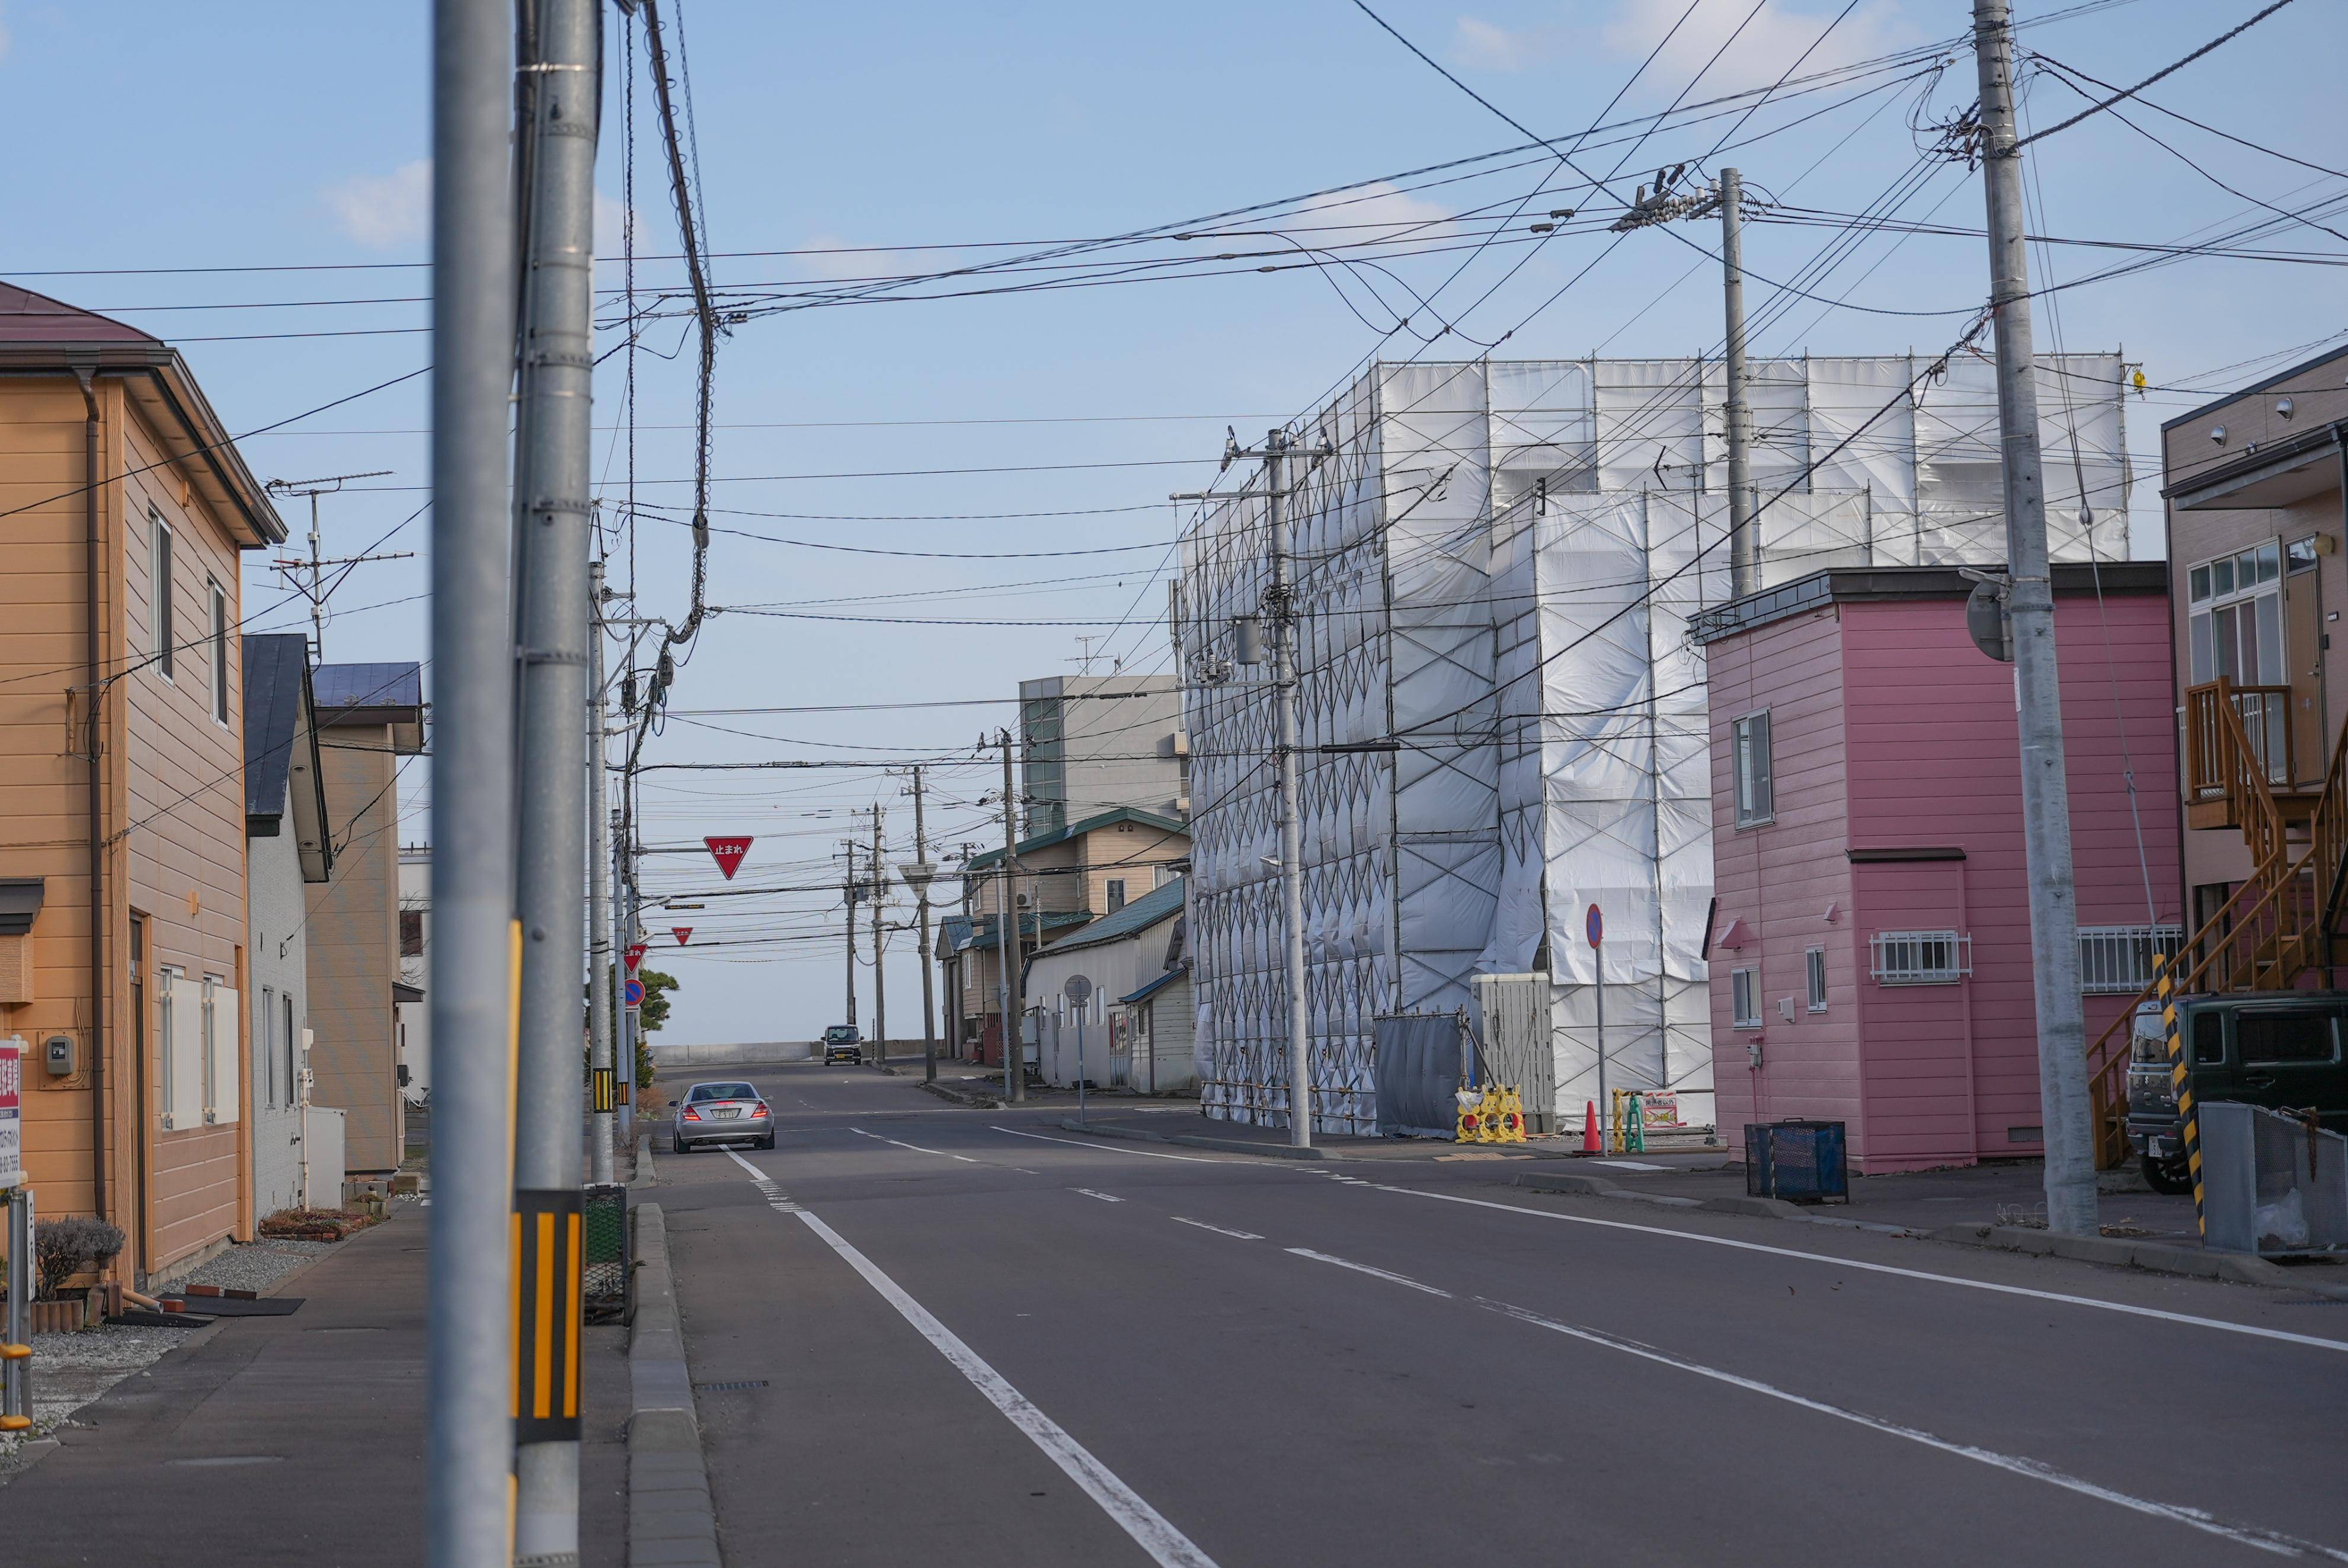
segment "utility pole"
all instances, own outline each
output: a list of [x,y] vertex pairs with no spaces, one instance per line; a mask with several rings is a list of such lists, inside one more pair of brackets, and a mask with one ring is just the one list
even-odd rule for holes
[[593,216],[601,35],[597,0],[536,0],[535,57],[521,62],[529,188],[520,194],[526,222],[516,482],[520,773],[517,892],[522,935],[514,1181],[523,1266],[518,1319],[539,1345],[552,1337],[555,1353],[525,1358],[516,1427],[514,1555],[518,1562],[567,1565],[578,1560],[580,1405],[574,1346],[580,1331],[574,1280],[583,1162],[578,988],[586,944],[586,759],[582,716],[588,699]]
[[1732,594],[1739,599],[1760,591],[1757,497],[1750,480],[1751,415],[1746,366],[1746,338],[1741,260],[1741,177],[1735,169],[1722,169],[1717,193],[1722,222],[1725,325],[1725,404]]
[[[640,1056],[641,1017],[639,1009],[623,1005],[619,1017],[618,1051],[623,1062],[622,1100],[619,1126],[621,1138],[632,1150],[635,1148],[634,1112],[636,1067]],[[623,845],[615,845],[615,871],[620,880],[622,908],[616,913],[615,955],[642,941],[633,875]],[[622,812],[619,820],[624,824],[627,816]]]
[[887,883],[882,844],[882,809],[877,802],[872,809],[872,844],[870,864],[871,917],[875,975],[875,1029],[878,1060],[884,1067],[888,1058],[888,1039],[885,1019],[883,896]]
[[2075,893],[2049,558],[2044,513],[2019,149],[2015,146],[2010,11],[2007,0],[1974,0],[1973,13],[1991,265],[2007,536],[2008,601],[2016,674],[2048,1225],[2054,1233],[2095,1235],[2100,1229],[2079,975]]
[[613,992],[621,981],[613,939],[611,866],[605,771],[606,692],[603,636],[604,563],[599,559],[589,562],[590,655],[587,703],[585,707],[589,890],[589,975],[591,1065],[599,1084],[609,1083],[612,1109],[595,1109],[592,1179],[598,1185],[613,1181],[614,1125],[620,1087],[614,1051]]
[[434,0],[433,20],[431,375],[432,589],[434,918],[439,941],[429,1001],[432,1077],[440,1090],[427,1246],[427,1556],[433,1568],[507,1568],[511,1562],[513,1311],[510,1243],[512,860],[512,650],[508,634],[510,531],[507,434],[512,376],[511,7],[499,0]]
[[323,628],[330,590],[325,586],[324,570],[328,567],[349,568],[370,562],[411,558],[414,552],[368,553],[348,558],[323,559],[318,500],[321,495],[339,492],[345,483],[353,480],[387,476],[392,470],[377,470],[300,480],[271,480],[263,488],[272,494],[283,497],[306,497],[309,502],[308,559],[281,559],[271,563],[310,603],[313,630],[311,645],[314,662],[323,662]]
[[856,870],[857,841],[850,838],[846,842],[848,867],[844,887],[845,923],[846,1022],[852,1028],[857,1021],[856,978],[856,934],[855,923],[858,891]]
[[999,926],[1000,985],[1007,1100],[1024,1104],[1024,1046],[1020,1027],[1021,984],[1018,970],[1019,942],[1016,901],[1015,855],[1018,796],[1014,778],[1012,737],[1006,727],[998,733],[1002,753],[1004,840]]
[[912,862],[901,868],[899,874],[916,895],[918,951],[922,982],[924,1065],[924,1082],[935,1082],[937,1065],[937,1047],[929,915],[929,888],[935,876],[935,868],[928,861],[924,827],[922,767],[918,763],[911,769],[914,817],[915,854]]

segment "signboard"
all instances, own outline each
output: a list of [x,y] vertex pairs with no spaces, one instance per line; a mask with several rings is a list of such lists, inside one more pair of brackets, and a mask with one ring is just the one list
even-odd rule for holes
[[694,928],[689,926],[680,926],[672,928],[672,933],[680,947],[686,944]]
[[625,1006],[632,1008],[640,1008],[645,1000],[646,989],[644,981],[631,977],[624,984],[623,994]]
[[20,1113],[24,1042],[21,1037],[0,1038],[0,1189],[13,1188],[22,1182]]
[[1095,988],[1093,984],[1086,976],[1076,975],[1069,977],[1063,986],[1064,994],[1069,1002],[1080,1007],[1087,1002]]
[[732,881],[753,842],[752,838],[746,836],[707,836],[704,841],[726,880]]
[[623,952],[625,968],[633,974],[639,966],[648,948],[648,944],[640,942],[628,945]]
[[1677,1097],[1675,1091],[1646,1091],[1641,1095],[1640,1103],[1643,1125],[1648,1130],[1679,1129],[1682,1125]]
[[1603,921],[1601,913],[1598,905],[1592,903],[1588,910],[1586,920],[1586,934],[1589,945],[1596,950],[1601,945],[1603,931]]

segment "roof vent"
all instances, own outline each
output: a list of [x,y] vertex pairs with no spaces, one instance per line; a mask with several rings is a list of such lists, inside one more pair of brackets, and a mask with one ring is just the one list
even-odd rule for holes
[[2223,446],[2227,439],[2227,429],[2225,426],[2219,425],[2212,428],[2209,432],[2209,438],[2216,444]]
[[2290,421],[2295,417],[2295,401],[2288,396],[2278,399],[2273,409],[2277,417],[2285,421]]

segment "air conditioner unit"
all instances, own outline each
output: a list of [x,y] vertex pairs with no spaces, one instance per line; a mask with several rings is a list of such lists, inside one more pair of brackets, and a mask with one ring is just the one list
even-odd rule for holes
[[1174,798],[1171,803],[1176,815],[1188,817],[1191,809],[1191,798],[1186,795]]
[[1185,758],[1190,756],[1190,743],[1187,730],[1176,729],[1169,738],[1169,755],[1176,758]]
[[1034,907],[1034,893],[1023,891],[1014,894],[1014,907],[1021,910],[1026,910]]

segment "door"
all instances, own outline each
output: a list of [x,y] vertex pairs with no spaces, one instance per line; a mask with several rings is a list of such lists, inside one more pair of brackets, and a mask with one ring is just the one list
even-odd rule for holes
[[138,1246],[138,1278],[141,1284],[152,1259],[152,1239],[148,1222],[149,1211],[148,1197],[151,1126],[149,1113],[150,1074],[144,975],[146,920],[133,913],[129,924],[131,1044],[130,1075],[135,1133],[133,1139],[135,1213],[131,1222]]
[[2290,568],[2285,583],[2285,673],[2291,690],[2294,780],[2303,787],[2321,783],[2329,761],[2322,684],[2322,641],[2317,557],[2311,539],[2304,549],[2295,542],[2288,555]]

